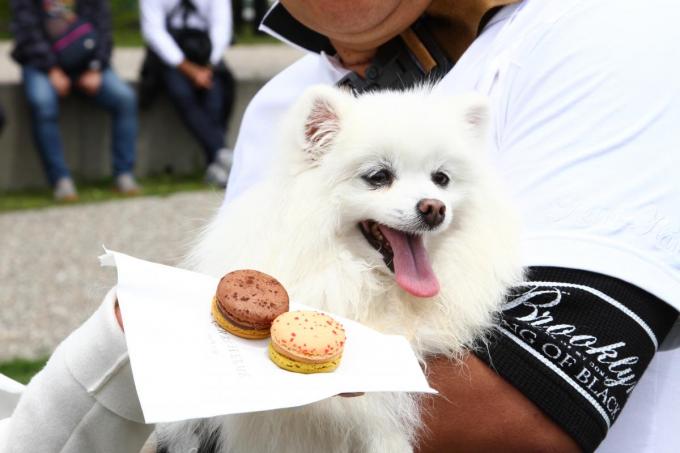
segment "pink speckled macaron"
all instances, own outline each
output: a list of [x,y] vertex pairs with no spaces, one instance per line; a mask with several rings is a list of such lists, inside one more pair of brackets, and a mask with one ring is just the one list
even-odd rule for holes
[[330,372],[337,368],[341,359],[346,339],[344,328],[340,323],[329,316],[322,313],[311,311],[295,311],[281,314],[273,321],[271,329],[271,341],[269,351],[270,357],[279,367],[293,372],[306,373]]

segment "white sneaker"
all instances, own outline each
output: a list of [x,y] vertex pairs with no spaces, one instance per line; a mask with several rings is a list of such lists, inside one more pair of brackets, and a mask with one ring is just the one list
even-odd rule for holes
[[115,187],[116,191],[124,195],[128,196],[132,196],[137,195],[141,193],[141,188],[131,173],[122,173],[116,177],[115,182]]
[[229,172],[233,163],[233,150],[226,148],[221,148],[217,153],[215,159],[215,163],[219,164],[223,168],[228,172]]
[[62,202],[72,202],[78,200],[78,194],[73,180],[69,177],[61,177],[56,183],[53,190],[53,194],[55,201]]
[[227,183],[228,177],[228,172],[218,163],[214,162],[208,166],[206,170],[204,179],[207,184],[218,187],[225,188]]

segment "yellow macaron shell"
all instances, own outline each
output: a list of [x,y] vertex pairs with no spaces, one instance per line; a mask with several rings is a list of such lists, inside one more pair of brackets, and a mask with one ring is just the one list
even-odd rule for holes
[[344,327],[331,317],[319,312],[309,311],[295,311],[284,313],[277,317],[272,324],[271,331],[272,347],[275,352],[297,362],[312,364],[325,364],[341,357],[346,339]]
[[307,363],[296,361],[285,356],[276,351],[271,342],[269,345],[269,357],[276,365],[283,369],[294,372],[305,374],[310,374],[328,372],[332,372],[338,367],[341,358],[340,356],[328,362],[322,363]]
[[237,336],[248,339],[263,339],[269,337],[269,330],[267,329],[262,330],[246,329],[235,325],[223,316],[218,307],[216,298],[213,298],[211,306],[211,310],[213,318],[221,328]]

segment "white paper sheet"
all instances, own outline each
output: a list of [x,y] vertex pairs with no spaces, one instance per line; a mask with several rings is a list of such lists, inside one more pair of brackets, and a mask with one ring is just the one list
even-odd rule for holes
[[[122,313],[134,379],[146,422],[152,423],[276,409],[304,405],[345,392],[360,392],[391,391],[436,393],[428,383],[407,340],[400,336],[384,335],[353,321],[331,314],[345,326],[347,338],[341,365],[334,372],[305,375],[281,370],[269,360],[267,350],[268,340],[245,340],[222,331],[212,322],[210,304],[218,283],[217,278],[141,260],[109,250],[101,259],[103,265],[116,265],[118,273],[117,294]],[[291,301],[291,310],[306,308]]]

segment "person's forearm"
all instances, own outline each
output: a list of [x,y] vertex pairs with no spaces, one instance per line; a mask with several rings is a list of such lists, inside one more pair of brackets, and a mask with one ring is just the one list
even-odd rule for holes
[[230,7],[230,2],[226,1],[212,2],[211,7],[211,21],[209,31],[212,46],[212,50],[210,60],[213,66],[217,65],[222,59],[225,51],[231,40],[233,31],[232,20],[232,13]]
[[525,453],[538,452],[568,453],[581,451],[580,446],[528,399],[471,353],[462,365],[445,358],[429,359],[427,371],[430,384],[440,394],[423,398],[424,425],[417,450],[418,453],[438,453],[447,451],[474,452],[492,452],[496,451]]
[[44,369],[34,377],[25,390],[10,422],[7,443],[7,453],[35,451],[58,451],[64,453],[94,451],[105,453],[122,452],[138,453],[153,429],[153,425],[144,424],[131,373],[124,337],[115,319],[114,310],[115,293],[110,293],[98,311],[59,346]]
[[144,0],[140,2],[140,17],[142,33],[145,42],[158,56],[166,65],[176,67],[185,59],[183,53],[166,28],[165,19],[165,14],[160,3],[154,0]]

